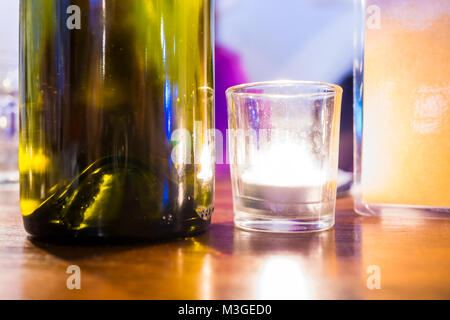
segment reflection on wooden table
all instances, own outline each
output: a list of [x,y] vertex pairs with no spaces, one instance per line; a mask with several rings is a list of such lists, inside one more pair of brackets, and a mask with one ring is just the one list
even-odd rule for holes
[[[424,220],[384,219],[360,217],[352,211],[352,198],[339,199],[337,207],[337,225],[327,232],[292,235],[255,233],[234,229],[232,221],[232,200],[229,179],[225,177],[217,180],[216,209],[213,224],[207,232],[194,237],[169,242],[147,243],[135,245],[83,246],[71,247],[35,241],[27,238],[18,209],[18,191],[0,190],[0,299],[287,299],[333,299],[450,298],[450,220]],[[71,265],[78,265],[81,269],[81,290],[68,290],[66,268]],[[370,266],[379,267],[381,289],[368,290],[367,283],[370,276],[367,271]]]

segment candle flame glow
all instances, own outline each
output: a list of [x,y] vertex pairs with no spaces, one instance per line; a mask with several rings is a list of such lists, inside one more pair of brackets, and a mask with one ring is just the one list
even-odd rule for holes
[[310,151],[298,144],[286,142],[288,143],[273,144],[271,148],[265,151],[259,151],[250,169],[243,173],[242,180],[248,183],[264,185],[293,187],[298,186],[316,186],[324,183],[324,174],[314,160]]

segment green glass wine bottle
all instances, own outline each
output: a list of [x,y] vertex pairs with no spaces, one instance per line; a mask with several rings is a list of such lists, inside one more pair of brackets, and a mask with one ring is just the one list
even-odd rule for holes
[[116,239],[155,239],[190,235],[206,229],[210,223],[214,193],[214,136],[209,132],[214,126],[214,96],[212,32],[213,24],[212,0],[21,0],[20,55],[20,142],[19,161],[21,192],[20,204],[26,230],[34,237],[79,240]]

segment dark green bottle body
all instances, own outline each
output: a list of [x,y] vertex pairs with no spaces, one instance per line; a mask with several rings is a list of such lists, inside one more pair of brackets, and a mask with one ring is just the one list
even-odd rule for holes
[[157,239],[189,235],[204,230],[210,224],[214,193],[214,137],[207,132],[214,127],[213,53],[212,44],[212,9],[210,0],[95,0],[21,0],[20,143],[19,161],[21,192],[21,209],[26,230],[35,237],[84,240],[129,238],[134,239]]

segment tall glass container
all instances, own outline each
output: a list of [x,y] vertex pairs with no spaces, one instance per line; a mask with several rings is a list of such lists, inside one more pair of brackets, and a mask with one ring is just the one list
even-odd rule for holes
[[356,188],[355,207],[357,212],[368,215],[433,216],[449,217],[450,209],[450,65],[447,58],[450,48],[450,2],[437,0],[356,0],[356,17],[355,102],[355,168]]
[[76,239],[123,238],[138,238],[153,239],[189,235],[203,230],[209,225],[213,206],[214,182],[214,138],[207,132],[214,127],[213,52],[212,46],[213,16],[212,0],[76,0],[21,0],[20,55],[20,142],[19,162],[21,191],[20,204],[26,230],[33,236]]

